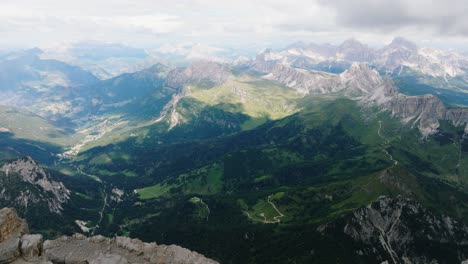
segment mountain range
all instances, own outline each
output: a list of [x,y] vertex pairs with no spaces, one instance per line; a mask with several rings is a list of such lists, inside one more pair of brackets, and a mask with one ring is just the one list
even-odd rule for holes
[[86,46],[67,50],[77,60],[84,56],[83,64],[45,56],[43,51],[36,49],[10,54],[0,59],[0,93],[2,98],[0,110],[0,155],[1,207],[15,207],[21,217],[26,218],[32,230],[50,239],[79,232],[87,235],[124,236],[186,247],[222,263],[458,263],[467,260],[468,214],[468,107],[468,58],[460,53],[422,48],[402,38],[396,38],[388,45],[377,50],[352,39],[339,45],[304,43],[295,43],[282,50],[265,50],[251,58],[217,60],[196,60],[188,65],[174,67],[157,58],[152,66],[143,69],[114,65],[114,73],[100,76],[83,65],[90,61],[104,61],[114,57],[148,57],[142,50],[119,46]]

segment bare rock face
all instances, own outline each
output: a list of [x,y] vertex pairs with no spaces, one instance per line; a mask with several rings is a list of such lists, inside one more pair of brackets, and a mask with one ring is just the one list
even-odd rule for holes
[[7,200],[15,200],[17,204],[26,208],[30,205],[33,205],[37,203],[47,203],[50,211],[54,213],[61,213],[62,209],[62,204],[68,201],[71,192],[60,182],[54,181],[46,170],[30,157],[26,157],[8,162],[0,168],[0,172],[4,173],[6,178],[11,177],[17,177],[27,185],[23,186],[33,186],[40,190],[40,194],[33,193],[31,190],[26,189],[20,191],[20,197],[11,197],[14,195],[9,195],[5,186],[2,190],[0,186],[0,198]]
[[393,115],[402,119],[403,123],[409,124],[413,127],[417,127],[423,136],[426,137],[435,133],[436,133],[440,125],[439,120],[447,121],[451,123],[455,126],[465,126],[465,133],[468,133],[468,109],[447,109],[440,99],[438,97],[431,95],[409,96],[398,93],[387,100],[381,106]]
[[21,245],[20,249],[23,257],[24,259],[29,260],[40,255],[42,251],[43,242],[43,238],[42,235],[38,234],[32,235],[26,235],[28,234],[21,236]]
[[0,244],[0,263],[10,263],[20,257],[21,253],[19,249],[20,241],[20,239],[16,237],[11,237],[13,238],[8,239]]
[[349,69],[340,74],[335,74],[323,72],[306,70],[292,67],[277,62],[276,66],[271,67],[270,71],[264,78],[278,82],[286,86],[294,89],[305,94],[313,95],[338,93],[339,92],[354,98],[374,96],[380,100],[385,99],[389,96],[397,93],[396,87],[386,79],[381,76],[376,70],[372,69],[365,63],[353,63]]
[[[459,256],[458,263],[468,257],[467,251],[468,247],[468,227],[447,216],[436,216],[411,199],[399,196],[394,198],[386,197],[381,197],[367,207],[355,211],[352,217],[345,224],[343,231],[354,240],[364,244],[363,250],[365,254],[377,255],[380,260],[390,263],[437,263],[438,258],[444,258],[444,254],[436,251],[449,244],[460,251],[454,255]],[[422,251],[420,245],[427,245]]]
[[192,83],[205,83],[213,85],[217,85],[226,82],[231,75],[231,69],[226,65],[214,62],[204,61],[198,61],[193,63],[187,68],[180,68],[172,70],[168,75],[166,82],[166,86],[174,88],[182,88],[184,85]]
[[354,39],[349,39],[345,41],[338,47],[336,55],[338,59],[342,59],[346,60],[359,62],[368,61],[372,61],[375,56],[374,51],[366,45],[361,43]]
[[31,263],[35,264],[44,263],[78,264],[83,263],[106,264],[147,263],[158,264],[214,264],[219,263],[207,258],[200,254],[178,246],[173,245],[167,246],[154,243],[145,243],[140,240],[123,237],[108,238],[101,236],[87,237],[80,234],[76,234],[70,237],[64,236],[55,240],[46,240],[44,243],[41,235],[28,235],[28,227],[24,220],[20,219],[17,215],[15,210],[10,208],[0,209],[0,264],[5,263]]
[[442,102],[436,97],[431,95],[415,96],[408,96],[400,94],[391,99],[384,107],[394,115],[396,115],[403,119],[403,123],[409,123],[413,126],[417,126],[424,137],[434,133],[439,126],[439,120],[444,120],[446,109]]
[[288,87],[292,88],[304,94],[325,94],[335,92],[341,90],[339,78],[336,78],[336,75],[330,74],[323,72],[317,72],[294,68],[289,67],[281,64],[278,64],[273,67],[271,72],[263,77],[270,80],[276,81],[283,84]]

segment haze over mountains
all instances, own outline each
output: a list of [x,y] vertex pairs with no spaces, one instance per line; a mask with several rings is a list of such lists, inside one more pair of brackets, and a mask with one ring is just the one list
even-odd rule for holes
[[338,45],[298,42],[281,49],[250,50],[212,47],[197,44],[165,45],[155,49],[140,49],[118,44],[80,43],[52,50],[35,49],[6,53],[0,57],[0,171],[2,206],[15,208],[28,222],[32,230],[49,238],[76,233],[138,238],[144,241],[181,245],[222,263],[460,263],[468,259],[468,177],[468,57],[459,52],[420,47],[403,38],[395,38],[389,45],[375,49],[351,38]]

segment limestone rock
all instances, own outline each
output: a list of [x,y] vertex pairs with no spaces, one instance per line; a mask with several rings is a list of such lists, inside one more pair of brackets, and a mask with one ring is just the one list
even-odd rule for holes
[[23,258],[27,259],[31,259],[40,255],[42,251],[43,239],[42,235],[37,234],[35,235],[23,235],[21,238],[21,251]]
[[[20,191],[20,193],[11,193],[6,189],[0,190],[1,194],[0,199],[8,200],[15,202],[14,206],[27,212],[28,206],[47,204],[45,208],[51,212],[60,214],[62,210],[62,205],[69,200],[70,192],[63,184],[64,183],[53,180],[50,174],[40,165],[30,157],[26,157],[19,159],[13,160],[6,163],[0,168],[0,172],[4,173],[6,177],[14,178],[21,182],[23,188]],[[36,188],[40,193],[35,192]]]
[[126,258],[118,255],[108,254],[103,254],[101,253],[98,257],[90,261],[89,264],[127,264],[128,262]]
[[21,253],[19,247],[20,243],[20,239],[17,237],[12,237],[0,243],[0,264],[6,263],[10,263],[19,257],[20,257]]
[[[436,255],[431,255],[430,252],[435,251],[440,247],[449,243],[454,244],[459,251],[458,255],[465,260],[468,256],[466,252],[468,248],[468,227],[462,223],[446,216],[438,216],[433,214],[418,203],[412,199],[399,196],[393,198],[383,196],[368,206],[355,211],[350,219],[346,221],[343,232],[355,241],[363,244],[363,248],[367,254],[377,254],[382,260],[391,263],[432,263],[434,258],[441,257]],[[417,250],[419,243],[424,243],[427,248],[423,254]]]
[[29,232],[28,226],[26,222],[22,219],[18,217],[15,209],[11,208],[5,208],[0,210],[0,243],[1,243],[11,238],[19,238],[23,234],[25,234]]

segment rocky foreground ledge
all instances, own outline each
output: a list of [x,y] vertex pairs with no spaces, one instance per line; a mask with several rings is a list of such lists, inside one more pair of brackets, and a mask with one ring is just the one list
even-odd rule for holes
[[219,262],[206,258],[202,255],[184,248],[174,245],[167,246],[154,243],[145,243],[137,239],[132,239],[125,237],[106,238],[102,236],[86,237],[80,234],[76,234],[70,237],[64,236],[55,240],[49,240],[43,241],[42,235],[34,234],[29,234],[28,224],[16,214],[16,210],[11,208],[5,208],[0,210],[0,264],[7,263],[48,263],[81,264],[85,263],[94,264],[104,263],[109,264],[143,263],[164,264],[214,264]]

